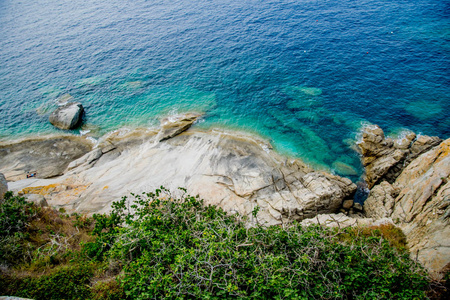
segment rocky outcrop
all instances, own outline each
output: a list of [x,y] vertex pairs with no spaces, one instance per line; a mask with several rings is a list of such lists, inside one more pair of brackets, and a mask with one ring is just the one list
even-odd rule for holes
[[8,185],[5,177],[4,174],[0,173],[0,200],[1,202],[4,198],[5,193],[8,191]]
[[177,115],[164,118],[161,122],[161,128],[158,137],[159,141],[163,141],[167,139],[171,138],[185,131],[190,128],[195,121],[201,116],[201,114],[191,113]]
[[362,154],[362,160],[366,173],[366,180],[369,188],[384,180],[392,184],[398,176],[409,163],[421,154],[429,150],[433,147],[438,145],[442,140],[437,137],[419,136],[411,132],[407,133],[404,137],[394,140],[390,138],[386,138],[382,129],[376,125],[370,125],[363,128],[362,140],[358,144]]
[[[357,187],[348,179],[312,169],[299,160],[286,158],[272,151],[266,141],[240,134],[214,130],[210,131],[188,130],[175,136],[167,131],[164,122],[162,128],[155,130],[138,129],[131,131],[117,131],[100,139],[96,148],[68,164],[63,176],[53,179],[23,180],[11,183],[13,189],[24,194],[37,194],[44,195],[49,205],[83,213],[108,212],[112,202],[131,192],[136,193],[149,192],[162,185],[175,192],[178,187],[185,187],[190,194],[199,195],[209,204],[215,204],[230,212],[238,212],[250,216],[255,207],[260,207],[258,218],[251,221],[267,224],[280,224],[289,220],[301,220],[322,213],[333,213],[341,208],[343,200],[351,199]],[[171,126],[177,132],[195,120],[189,116],[181,116],[173,119]]]
[[[443,271],[450,267],[450,160],[450,138],[433,147],[439,139],[424,136],[411,141],[411,145],[402,150],[406,151],[402,162],[407,166],[401,169],[401,173],[395,178],[386,175],[380,176],[383,180],[372,188],[368,198],[364,204],[364,209],[367,215],[373,219],[390,218],[401,228],[406,235],[412,258],[417,259],[429,270],[432,276],[438,279],[443,276]],[[384,152],[389,153],[392,149]]]
[[54,136],[52,137],[43,137],[24,140],[11,143],[5,142],[0,144],[0,169],[4,174],[8,181],[14,181],[26,178],[27,171],[35,173],[37,178],[49,178],[62,175],[70,162],[84,155],[92,149],[92,142],[85,138],[73,136]]
[[81,122],[82,116],[84,109],[81,103],[75,102],[70,102],[72,103],[67,103],[59,107],[50,115],[49,119],[50,123],[56,127],[64,130],[73,129],[77,127]]
[[398,191],[390,184],[386,180],[377,185],[370,191],[369,197],[366,200],[364,204],[364,209],[366,216],[378,219],[391,217],[395,201],[395,197],[398,195]]

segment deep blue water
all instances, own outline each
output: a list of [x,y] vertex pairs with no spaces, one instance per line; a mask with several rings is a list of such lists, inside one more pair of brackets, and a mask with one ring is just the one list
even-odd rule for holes
[[278,151],[302,158],[312,164],[325,166],[343,174],[342,162],[361,172],[358,156],[350,147],[363,123],[376,123],[392,134],[400,134],[404,129],[445,138],[450,136],[450,119],[447,114],[450,101],[450,0],[362,0],[310,1],[306,0],[250,1],[215,0],[153,1],[47,0],[25,1],[0,0],[0,139],[8,139],[23,135],[37,135],[56,131],[47,120],[59,96],[69,93],[86,107],[85,131],[97,136],[123,126],[154,126],[161,115],[192,110],[206,112],[204,121],[197,125],[206,128],[214,126],[246,130],[267,137]]

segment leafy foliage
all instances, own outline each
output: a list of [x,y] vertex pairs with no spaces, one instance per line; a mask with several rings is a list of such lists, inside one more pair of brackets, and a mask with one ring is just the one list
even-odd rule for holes
[[[199,198],[186,195],[185,191],[177,198],[161,187],[153,193],[124,197],[113,205],[109,215],[95,215],[91,218],[74,214],[68,215],[51,210],[43,210],[28,204],[18,197],[8,196],[7,201],[1,204],[1,224],[8,224],[9,231],[1,237],[3,242],[15,236],[23,251],[10,258],[20,258],[14,268],[0,269],[0,293],[42,299],[269,299],[424,299],[429,285],[429,279],[422,268],[409,259],[403,233],[394,227],[330,229],[317,226],[303,227],[296,223],[267,227],[260,225],[249,227],[246,218],[236,214],[230,215],[215,206],[205,205]],[[14,211],[7,216],[3,211]],[[258,212],[257,208],[251,213],[255,216]]]
[[[160,189],[153,193],[135,196],[135,201],[129,202],[126,197],[116,204],[109,218],[105,216],[93,216],[97,221],[96,231],[99,239],[86,247],[94,250],[93,243],[102,251],[92,252],[95,259],[113,259],[122,262],[124,275],[120,279],[127,295],[133,299],[174,299],[188,297],[207,299],[239,298],[276,299],[333,299],[337,298],[354,299],[377,299],[381,296],[385,298],[406,299],[417,297],[423,298],[428,285],[428,280],[423,270],[407,257],[406,253],[400,253],[376,232],[372,235],[359,234],[352,229],[339,231],[318,227],[303,227],[295,223],[285,227],[275,226],[270,227],[258,226],[249,228],[239,214],[228,215],[218,207],[204,205],[202,200],[186,195],[176,199],[166,190]],[[342,239],[341,235],[353,236],[351,240]]]

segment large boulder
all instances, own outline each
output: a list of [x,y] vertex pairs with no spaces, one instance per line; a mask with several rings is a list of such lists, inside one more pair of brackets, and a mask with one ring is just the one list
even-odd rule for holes
[[59,107],[50,115],[49,120],[51,124],[58,128],[66,130],[69,129],[73,129],[77,127],[81,122],[82,116],[84,109],[81,103],[75,102],[67,103]]
[[363,128],[362,139],[358,144],[362,155],[362,160],[366,173],[366,181],[370,189],[371,188],[382,181],[393,183],[401,172],[410,162],[421,154],[429,150],[433,147],[438,145],[442,140],[437,137],[420,136],[418,137],[412,132],[407,133],[404,137],[394,140],[390,138],[386,138],[382,129],[376,125],[370,125]]
[[[391,218],[405,233],[412,258],[417,259],[429,270],[431,275],[437,279],[441,278],[450,266],[450,150],[450,138],[444,141],[430,150],[430,146],[436,143],[437,138],[420,137],[410,146],[405,162],[411,161],[402,171],[400,175],[391,183],[383,181],[372,189],[364,205],[364,209],[367,215],[375,219],[379,219],[387,217]],[[422,154],[417,156],[417,152]]]
[[1,202],[4,198],[4,194],[8,191],[8,187],[6,179],[4,175],[5,174],[0,173],[0,200]]

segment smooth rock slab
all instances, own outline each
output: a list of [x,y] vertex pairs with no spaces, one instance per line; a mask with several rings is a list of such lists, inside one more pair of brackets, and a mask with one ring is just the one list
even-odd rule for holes
[[47,137],[25,139],[20,141],[0,143],[0,169],[4,174],[8,181],[14,181],[26,178],[27,172],[36,172],[36,178],[48,178],[62,175],[70,162],[84,155],[92,149],[92,142],[83,137],[71,136],[51,136]]
[[76,103],[68,103],[63,105],[59,107],[50,115],[49,119],[50,123],[56,127],[64,130],[73,129],[77,127],[81,122],[82,114],[84,109],[81,103],[74,102]]
[[199,195],[208,204],[218,205],[228,212],[237,212],[252,217],[251,213],[257,205],[261,208],[257,218],[250,221],[269,225],[278,224],[294,219],[301,220],[322,213],[336,212],[341,206],[343,200],[352,198],[357,186],[348,179],[322,172],[313,170],[300,161],[281,156],[270,150],[266,142],[253,137],[218,131],[189,131],[161,141],[159,131],[136,130],[128,133],[116,132],[101,139],[98,146],[100,150],[94,150],[70,165],[63,176],[57,179],[32,181],[24,180],[13,183],[13,188],[28,193],[35,193],[43,195],[51,206],[63,207],[69,212],[74,211],[91,214],[111,211],[111,203],[131,193],[151,192],[162,185],[175,192],[178,187],[185,187],[191,195]]

